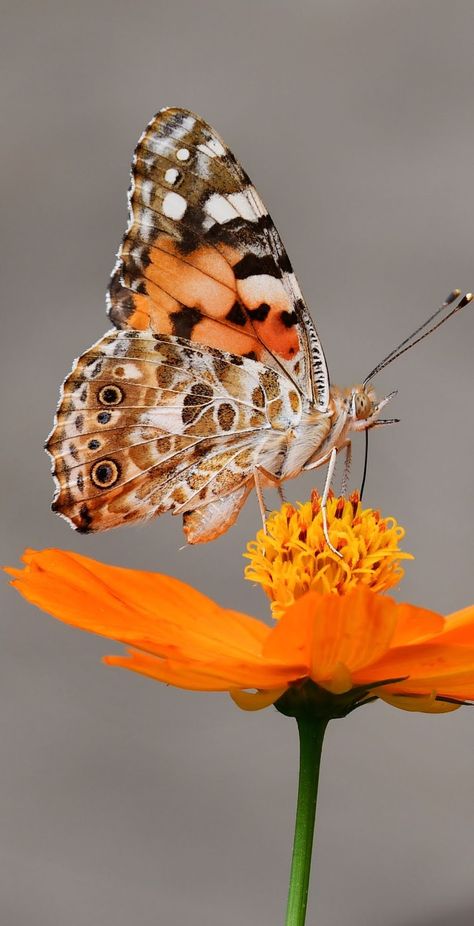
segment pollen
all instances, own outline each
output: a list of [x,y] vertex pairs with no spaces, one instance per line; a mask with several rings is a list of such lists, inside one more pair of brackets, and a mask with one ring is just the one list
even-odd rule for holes
[[272,513],[267,520],[266,531],[260,530],[255,540],[248,543],[245,557],[250,561],[245,570],[245,576],[248,580],[259,583],[270,599],[273,617],[279,619],[294,601],[310,590],[341,595],[361,586],[381,593],[398,584],[404,573],[400,560],[413,559],[412,555],[401,550],[399,545],[406,531],[391,517],[382,517],[378,509],[362,508],[358,492],[353,493],[348,499],[330,494],[327,504],[328,531],[331,542],[343,556],[339,558],[328,546],[324,536],[320,495],[315,490],[309,501],[296,507],[285,502],[280,510]]

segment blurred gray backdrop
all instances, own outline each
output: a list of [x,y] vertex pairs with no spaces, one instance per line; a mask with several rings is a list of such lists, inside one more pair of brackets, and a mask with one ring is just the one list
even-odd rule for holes
[[[50,512],[52,482],[42,444],[50,428],[60,383],[76,357],[108,328],[103,297],[125,223],[129,162],[137,138],[152,115],[165,104],[190,107],[212,122],[244,164],[280,229],[324,343],[335,383],[359,382],[379,359],[431,312],[452,287],[474,288],[474,68],[474,6],[471,0],[292,0],[199,0],[114,0],[2,2],[1,56],[2,182],[2,563],[15,563],[26,545],[67,547],[112,563],[167,572],[187,580],[222,603],[264,617],[269,612],[261,591],[243,583],[241,551],[260,524],[256,501],[250,500],[235,527],[215,544],[182,551],[181,522],[168,516],[147,525],[92,537],[79,537]],[[57,624],[4,588],[0,654],[0,921],[3,926],[156,926],[235,926],[283,922],[297,774],[296,726],[272,710],[246,716],[223,695],[190,695],[99,664],[114,645]],[[468,926],[474,920],[474,714],[468,708],[440,718],[405,714],[378,704],[330,726],[323,764],[309,923],[327,926]],[[407,525],[406,547],[416,555],[397,596],[449,613],[472,600],[473,437],[472,390],[473,311],[469,309],[387,370],[376,383],[380,391],[400,390],[390,410],[402,423],[373,434],[366,500]],[[314,478],[287,485],[290,499],[306,499]],[[357,442],[352,484],[360,478],[362,441]]]

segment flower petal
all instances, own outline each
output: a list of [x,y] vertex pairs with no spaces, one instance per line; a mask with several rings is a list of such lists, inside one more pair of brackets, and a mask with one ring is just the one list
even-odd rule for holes
[[[357,684],[365,684],[386,678],[409,677],[406,684],[413,690],[423,689],[444,691],[444,683],[449,679],[453,680],[459,677],[459,673],[470,674],[474,684],[474,648],[444,644],[440,642],[425,642],[411,647],[407,646],[397,648],[389,652],[373,665],[354,674]],[[443,640],[442,635],[437,641]]]
[[263,709],[269,706],[279,699],[285,691],[286,687],[264,691],[259,691],[253,692],[237,690],[230,691],[230,695],[235,704],[242,709],[246,711],[255,711]]
[[443,635],[443,640],[452,644],[474,646],[474,606],[470,606],[450,615],[445,619],[445,623]]
[[125,656],[119,655],[106,656],[103,661],[108,665],[117,666],[143,674],[165,683],[192,690],[227,691],[238,689],[256,688],[264,691],[285,690],[296,675],[293,667],[269,663],[268,666],[262,658],[226,659],[224,655],[212,661],[198,657],[190,657],[178,651],[164,657],[130,648]]
[[422,696],[389,695],[382,693],[378,693],[378,697],[390,705],[409,712],[419,712],[435,714],[447,713],[458,709],[462,705],[437,700],[434,694]]
[[[272,630],[264,644],[263,651],[266,658],[300,660],[307,665],[308,675],[316,682],[326,687],[333,685],[340,689],[342,665],[349,674],[378,660],[388,650],[396,625],[396,605],[391,599],[377,595],[362,587],[343,596],[321,595],[311,592],[296,601]],[[399,677],[392,673],[383,677]]]
[[447,620],[437,613],[412,605],[403,603],[397,605],[397,623],[391,643],[392,648],[401,646],[418,644],[435,636],[443,631]]
[[411,677],[379,689],[385,694],[404,694],[425,695],[435,690],[437,696],[453,698],[462,701],[474,701],[474,670],[470,667],[465,670],[455,671],[442,675],[427,677]]
[[203,666],[190,665],[177,660],[163,659],[151,654],[128,648],[126,655],[116,655],[103,657],[103,662],[108,665],[116,666],[136,672],[165,683],[188,690],[215,691],[228,691],[235,683],[235,679],[231,677],[219,676],[219,673],[214,674]]
[[220,654],[224,651],[228,657],[258,653],[270,629],[254,618],[223,608],[187,584],[167,576],[101,564],[79,554],[52,549],[39,552],[26,551],[24,558],[26,568],[6,570],[14,577],[13,584],[27,600],[65,622],[95,633],[127,643],[146,644],[146,649],[160,651],[164,647],[174,651],[179,647],[191,648],[196,655]]

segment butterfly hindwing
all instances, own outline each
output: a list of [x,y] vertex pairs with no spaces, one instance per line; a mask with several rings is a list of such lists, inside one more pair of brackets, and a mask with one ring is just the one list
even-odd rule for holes
[[302,394],[323,410],[328,406],[329,383],[324,355],[282,242],[265,207],[241,166],[214,130],[195,114],[178,108],[161,111],[150,123],[138,143],[133,159],[129,206],[129,221],[109,288],[109,314],[116,327],[152,331],[188,339],[196,343],[260,361],[286,374]]
[[251,489],[262,446],[273,431],[284,434],[299,414],[299,396],[289,380],[261,363],[169,335],[112,330],[79,358],[65,382],[55,424],[46,446],[53,460],[57,489],[54,507],[75,527],[83,532],[102,530],[150,517],[168,510],[185,514],[185,530],[191,542],[212,539],[232,524]]

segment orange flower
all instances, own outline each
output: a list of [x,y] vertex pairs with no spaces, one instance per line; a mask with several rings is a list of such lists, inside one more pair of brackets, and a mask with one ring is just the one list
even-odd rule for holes
[[431,712],[449,711],[474,698],[474,606],[447,617],[407,604],[401,604],[362,585],[343,595],[310,591],[294,602],[272,628],[240,612],[223,608],[181,581],[165,576],[105,565],[75,553],[51,549],[39,552],[27,551],[24,556],[25,568],[7,570],[13,577],[13,585],[29,601],[63,621],[127,644],[127,655],[106,657],[104,662],[139,672],[165,683],[192,690],[229,691],[241,708],[254,709],[276,702],[282,712],[297,715],[303,709],[338,717],[376,696],[404,709]]

